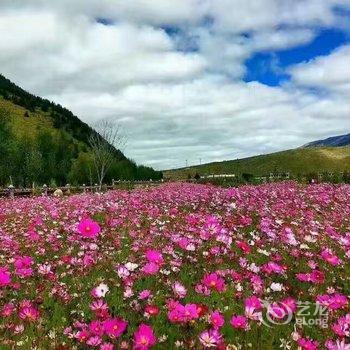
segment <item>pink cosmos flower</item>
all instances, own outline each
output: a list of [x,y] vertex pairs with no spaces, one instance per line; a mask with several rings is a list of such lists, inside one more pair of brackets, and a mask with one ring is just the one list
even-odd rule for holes
[[15,310],[15,307],[13,303],[7,303],[6,305],[5,303],[1,310],[1,316],[4,317],[8,317],[12,315]]
[[156,342],[156,338],[154,334],[153,329],[149,326],[145,324],[141,324],[135,332],[134,335],[134,349],[137,350],[147,350],[151,348]]
[[221,292],[225,290],[225,282],[223,278],[216,273],[211,273],[205,275],[202,280],[202,284],[207,287],[211,289],[213,289],[219,292]]
[[176,281],[172,286],[172,289],[175,295],[179,298],[184,298],[186,296],[187,292],[186,288],[179,282]]
[[30,322],[31,322],[35,321],[39,319],[39,311],[35,308],[32,306],[24,306],[20,309],[19,313],[19,317],[23,320],[26,320]]
[[332,329],[334,333],[340,337],[350,337],[350,313],[349,313],[344,316],[339,318],[336,323],[332,325]]
[[89,325],[89,332],[94,335],[101,336],[103,336],[104,332],[104,328],[102,323],[99,321],[92,321]]
[[324,273],[318,270],[314,270],[310,273],[298,273],[296,276],[297,279],[304,282],[312,282],[316,284],[320,284],[324,283],[325,277]]
[[141,291],[139,294],[139,299],[144,300],[150,298],[152,295],[151,291],[146,289],[146,290]]
[[242,253],[249,254],[251,252],[251,248],[247,242],[243,241],[236,241],[236,243],[237,247],[241,249],[244,252]]
[[31,257],[27,256],[22,256],[24,257],[17,257],[14,263],[15,269],[16,274],[21,277],[26,277],[31,276],[33,271],[31,267],[32,263],[33,265],[33,260]]
[[0,268],[0,287],[3,287],[9,285],[11,282],[11,277],[10,272],[6,269],[8,268]]
[[329,295],[328,294],[322,295],[320,295],[316,297],[316,301],[320,304],[325,306],[332,310],[335,310],[343,308],[348,305],[348,297],[339,293],[335,293],[337,294],[333,294]]
[[262,267],[265,272],[269,274],[275,273],[278,274],[283,274],[286,270],[286,268],[282,266],[275,262],[270,261]]
[[225,323],[225,319],[222,314],[218,311],[215,311],[211,313],[210,318],[210,322],[214,329],[216,329],[221,328],[224,324]]
[[75,338],[80,342],[85,343],[87,340],[90,334],[89,333],[87,330],[81,330],[76,333]]
[[114,345],[111,343],[110,343],[104,342],[106,343],[102,343],[100,346],[100,350],[114,350]]
[[159,308],[157,306],[153,305],[147,305],[145,308],[145,314],[150,316],[154,316],[158,314],[159,312]]
[[236,315],[238,316],[233,315],[235,316],[232,316],[230,323],[231,324],[233,328],[240,329],[246,329],[248,325],[248,322],[246,317],[241,315]]
[[95,312],[96,317],[103,318],[101,319],[108,317],[109,315],[108,310],[108,306],[106,302],[102,299],[100,299],[93,301],[90,305],[90,309]]
[[128,278],[126,277],[130,276],[130,271],[123,265],[121,265],[116,268],[118,276],[123,279]]
[[297,303],[295,299],[291,297],[288,297],[284,299],[280,302],[280,304],[285,311],[286,316],[287,315],[290,315],[296,311],[297,307]]
[[310,281],[317,284],[321,284],[324,283],[325,279],[325,276],[323,272],[321,271],[315,270],[311,272]]
[[307,350],[317,350],[318,348],[318,342],[305,338],[302,338],[298,339],[297,344],[302,348],[300,349]]
[[101,229],[98,223],[95,221],[89,218],[85,218],[87,219],[82,219],[78,225],[78,230],[81,236],[87,238],[96,238],[100,232],[102,230]]
[[188,322],[198,318],[199,316],[198,308],[196,304],[189,304],[183,305],[179,303],[178,303],[169,311],[168,316],[168,317],[171,322],[176,323]]
[[220,342],[222,338],[222,335],[215,329],[211,329],[213,330],[207,330],[203,332],[199,335],[199,339],[204,348],[217,348],[217,347]]
[[103,327],[106,334],[112,339],[120,337],[123,332],[127,329],[128,323],[122,319],[120,318],[110,318],[112,319],[105,320],[103,323]]
[[326,342],[326,348],[329,350],[350,350],[350,343],[346,344],[344,338],[342,341],[338,340],[335,341],[337,342],[330,341],[330,340]]
[[157,274],[160,269],[160,266],[157,264],[153,262],[149,262],[148,264],[147,262],[143,268],[143,272],[148,275],[152,275]]
[[162,255],[159,251],[155,250],[148,250],[145,255],[148,261],[154,263],[158,265],[162,265],[164,263],[164,259]]
[[94,336],[90,337],[87,341],[86,344],[93,347],[96,347],[101,344],[102,340],[99,336]]
[[246,299],[245,300],[245,316],[251,319],[256,320],[260,320],[262,316],[261,309],[262,311],[262,304],[260,300],[260,299],[255,296],[253,296]]
[[336,266],[340,264],[341,262],[341,260],[335,255],[334,255],[330,249],[324,249],[321,253],[320,255],[323,260],[327,262],[333,266]]

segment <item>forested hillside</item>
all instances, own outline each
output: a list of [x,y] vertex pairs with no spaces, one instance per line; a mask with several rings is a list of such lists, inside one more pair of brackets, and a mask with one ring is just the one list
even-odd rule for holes
[[[93,183],[97,180],[88,141],[90,135],[96,132],[68,110],[47,100],[35,96],[23,90],[4,77],[0,75],[0,187],[12,182],[18,186],[28,186],[35,182],[39,184],[46,183],[52,185],[63,185],[67,183]],[[114,161],[106,176],[108,183],[112,179],[157,179],[161,177],[161,173],[155,171],[151,168],[137,165],[132,161],[126,158],[120,150],[115,150]]]

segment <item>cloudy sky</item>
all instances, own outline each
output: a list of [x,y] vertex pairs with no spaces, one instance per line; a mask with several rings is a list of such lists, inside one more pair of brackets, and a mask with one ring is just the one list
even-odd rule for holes
[[26,90],[59,103],[71,110],[83,120],[91,124],[100,119],[110,118],[121,124],[128,135],[128,145],[124,153],[138,162],[160,169],[184,166],[187,158],[189,164],[236,158],[297,147],[312,140],[350,132],[350,0],[54,0],[0,0],[0,72]]

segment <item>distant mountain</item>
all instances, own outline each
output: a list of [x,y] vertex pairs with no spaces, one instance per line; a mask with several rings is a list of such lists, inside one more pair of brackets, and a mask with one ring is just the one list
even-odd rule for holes
[[314,147],[338,147],[349,146],[350,144],[350,134],[346,134],[348,135],[343,135],[339,136],[331,137],[321,140],[311,142],[303,146],[301,146],[305,148]]
[[[0,186],[5,185],[12,179],[16,185],[29,186],[32,182],[41,183],[63,185],[69,182],[84,183],[88,184],[95,181],[94,176],[94,168],[88,142],[90,135],[96,133],[90,126],[83,122],[69,110],[48,100],[33,95],[19,87],[0,74]],[[160,172],[155,171],[151,168],[137,165],[119,150],[115,149],[115,161],[105,180],[109,182],[113,179],[157,179],[161,176]]]

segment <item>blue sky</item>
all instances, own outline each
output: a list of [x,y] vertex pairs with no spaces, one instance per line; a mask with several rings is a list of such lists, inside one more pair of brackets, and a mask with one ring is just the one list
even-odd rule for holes
[[132,0],[57,0],[26,1],[1,0],[0,5],[0,61],[1,73],[28,91],[61,104],[91,125],[102,119],[108,119],[120,125],[127,133],[129,142],[125,150],[126,155],[138,162],[160,169],[183,167],[187,158],[188,164],[233,159],[298,147],[314,140],[349,133],[350,126],[350,0]]
[[290,80],[290,75],[284,70],[289,66],[309,61],[316,57],[328,55],[337,48],[348,43],[349,41],[349,35],[347,32],[337,28],[329,28],[325,29],[319,29],[317,35],[314,40],[309,43],[295,47],[291,49],[285,50],[262,52],[257,52],[245,62],[247,71],[244,77],[244,81],[257,81],[270,86],[277,86]]

